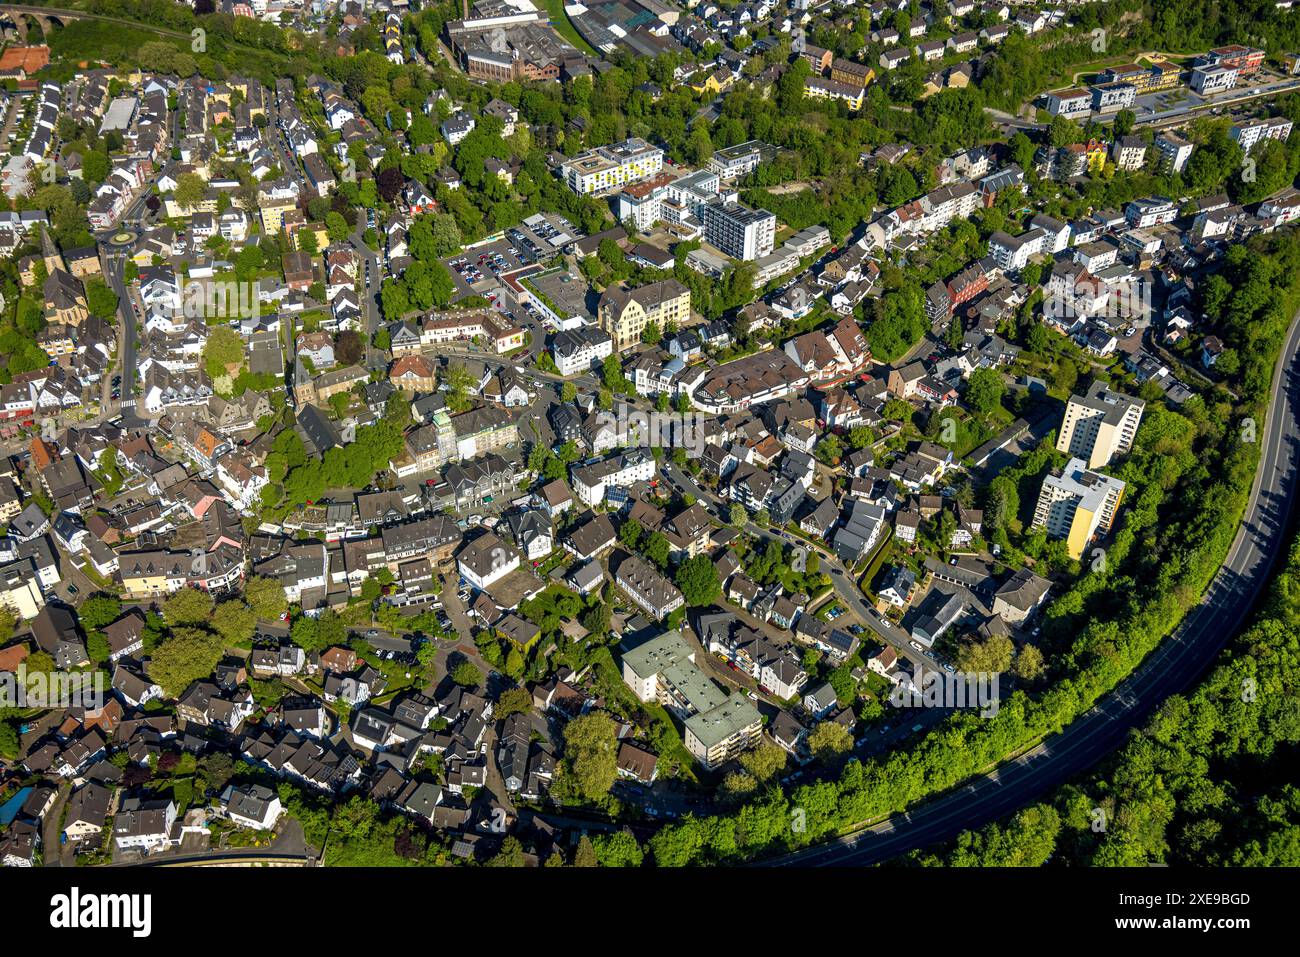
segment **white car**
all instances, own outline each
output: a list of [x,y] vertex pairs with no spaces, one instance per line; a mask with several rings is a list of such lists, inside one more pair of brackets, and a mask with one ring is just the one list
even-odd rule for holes
[[922,646],[918,642],[914,641],[910,641],[909,643],[912,648],[919,652],[923,652],[924,650]]

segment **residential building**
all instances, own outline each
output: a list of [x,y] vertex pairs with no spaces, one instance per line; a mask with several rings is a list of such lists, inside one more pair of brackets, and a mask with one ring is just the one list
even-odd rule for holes
[[1067,404],[1056,444],[1057,449],[1083,461],[1088,469],[1104,468],[1118,455],[1126,454],[1132,447],[1145,406],[1143,401],[1111,390],[1101,381],[1093,381],[1086,395],[1072,395]]
[[597,193],[652,176],[662,171],[664,154],[662,150],[636,137],[614,145],[601,147],[582,153],[563,162],[559,168],[560,178],[578,195]]
[[1080,559],[1095,536],[1109,532],[1126,488],[1123,481],[1090,470],[1081,458],[1072,458],[1065,468],[1048,474],[1043,481],[1033,519],[1033,527],[1046,529],[1049,537],[1066,540],[1070,558]]

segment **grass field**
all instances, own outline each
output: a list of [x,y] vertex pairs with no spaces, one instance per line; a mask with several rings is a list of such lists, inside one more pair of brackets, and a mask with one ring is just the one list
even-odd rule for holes
[[565,0],[537,0],[542,8],[546,10],[550,16],[552,25],[557,32],[582,52],[594,56],[600,56],[599,51],[595,50],[578,32],[564,11]]

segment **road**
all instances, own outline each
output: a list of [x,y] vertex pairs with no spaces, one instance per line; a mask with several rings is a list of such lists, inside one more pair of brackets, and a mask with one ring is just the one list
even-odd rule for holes
[[1142,726],[1154,709],[1169,696],[1186,691],[1210,666],[1229,638],[1246,622],[1256,600],[1267,583],[1273,564],[1286,547],[1288,525],[1296,497],[1297,449],[1300,438],[1300,317],[1298,313],[1289,328],[1276,373],[1261,458],[1252,492],[1239,531],[1225,561],[1199,604],[1133,675],[1086,714],[1031,751],[967,785],[871,828],[768,862],[780,866],[859,866],[877,863],[906,852],[956,838],[960,832],[1006,816],[1081,773],[1123,744],[1131,729]]
[[[153,217],[147,206],[160,178],[171,173],[177,163],[168,153],[168,158],[151,178],[144,184],[116,223],[97,233],[95,238],[101,250],[102,264],[106,280],[119,299],[119,355],[122,380],[120,387],[121,409],[128,416],[135,407],[138,383],[137,324],[143,329],[144,309],[125,280],[126,265],[132,253],[134,244],[116,245],[111,242],[111,238],[123,232],[137,233]],[[176,142],[179,132],[177,111],[169,111],[170,142]],[[142,418],[125,423],[130,427],[141,427],[146,423]],[[107,402],[102,407],[108,409]]]
[[1260,85],[1247,84],[1240,88],[1209,98],[1200,98],[1195,102],[1156,112],[1139,112],[1134,125],[1167,126],[1184,122],[1193,114],[1238,105],[1259,99],[1276,97],[1300,88],[1300,78],[1285,77],[1274,81],[1258,80]]

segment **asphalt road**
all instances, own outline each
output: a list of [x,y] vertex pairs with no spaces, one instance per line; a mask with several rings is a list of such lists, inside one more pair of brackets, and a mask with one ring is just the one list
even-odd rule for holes
[[1286,534],[1296,495],[1297,445],[1300,441],[1300,314],[1296,315],[1288,332],[1275,378],[1260,464],[1245,515],[1227,558],[1196,609],[1123,684],[1082,717],[1033,750],[965,786],[869,829],[768,862],[778,866],[822,866],[871,865],[911,850],[953,839],[964,830],[977,827],[1010,814],[1091,767],[1125,741],[1130,730],[1143,724],[1154,709],[1169,696],[1185,691],[1208,669],[1229,638],[1245,623],[1257,598],[1268,581],[1273,564],[1286,547]]

